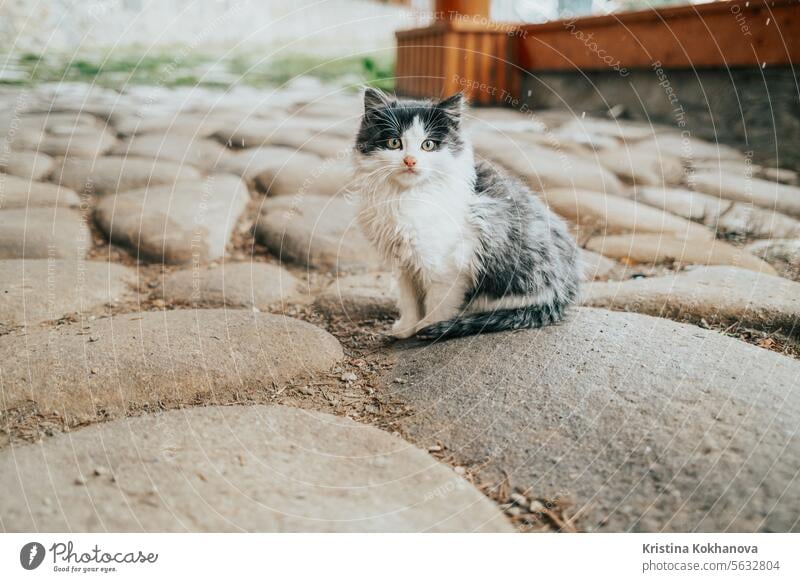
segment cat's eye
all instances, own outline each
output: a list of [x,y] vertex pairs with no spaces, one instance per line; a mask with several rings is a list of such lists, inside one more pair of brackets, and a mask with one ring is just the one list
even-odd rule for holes
[[427,151],[432,151],[436,148],[436,143],[432,140],[428,139],[422,142],[422,150]]
[[401,145],[401,140],[397,138],[391,138],[387,140],[386,144],[389,149],[400,149]]

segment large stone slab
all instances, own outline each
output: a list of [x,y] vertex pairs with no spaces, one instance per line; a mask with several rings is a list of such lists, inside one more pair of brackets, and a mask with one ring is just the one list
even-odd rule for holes
[[742,176],[749,176],[760,175],[763,169],[761,166],[753,164],[751,158],[736,160],[728,160],[724,159],[718,160],[696,160],[689,164],[687,170],[687,181],[691,181],[693,172],[720,172],[725,174],[732,173]]
[[728,265],[772,275],[776,274],[775,270],[767,263],[744,250],[735,247],[719,240],[683,239],[667,234],[624,234],[615,236],[593,237],[587,241],[586,247],[605,256],[623,261],[629,264],[657,265],[666,263],[674,266],[691,265]]
[[226,156],[230,155],[228,150],[216,141],[184,134],[148,134],[131,137],[127,142],[119,144],[112,152],[117,155],[140,157],[172,162],[183,165],[188,164],[204,171],[212,171]]
[[360,122],[364,110],[363,99],[357,94],[346,95],[340,93],[323,96],[323,98],[310,100],[309,99],[298,101],[288,108],[293,115],[305,118],[320,118],[331,124],[345,123],[356,124]]
[[[322,119],[292,117],[281,119],[263,119],[251,118],[240,122],[230,123],[227,127],[220,129],[214,133],[214,137],[229,147],[238,148],[256,148],[271,145],[278,145],[287,141],[292,134],[298,133],[307,136],[316,132],[324,131],[330,123]],[[356,132],[352,132],[353,138]]]
[[127,136],[151,134],[168,134],[172,136],[185,136],[208,137],[223,127],[233,122],[229,116],[208,115],[204,113],[197,113],[188,112],[174,114],[143,117],[133,115],[120,118],[114,127],[119,134]]
[[32,113],[20,115],[18,119],[20,126],[26,128],[44,130],[51,132],[62,133],[65,128],[77,129],[80,128],[96,128],[104,126],[98,118],[87,113],[75,112],[68,113],[58,112],[48,112],[46,113]]
[[[531,331],[483,335],[432,344],[409,344],[398,352],[398,364],[387,379],[398,398],[405,399],[415,410],[402,424],[414,442],[445,445],[457,459],[468,459],[480,466],[482,477],[529,489],[539,498],[574,500],[582,529],[613,531],[788,531],[800,528],[796,518],[800,497],[796,474],[800,458],[799,362],[708,330],[649,316],[577,307],[564,324]],[[405,383],[390,383],[399,376]]]
[[779,277],[732,267],[704,267],[672,276],[636,279],[622,282],[593,283],[583,286],[583,304],[591,306],[642,313],[684,321],[718,323],[740,323],[744,326],[769,331],[779,330],[789,335],[800,335],[800,284]]
[[398,314],[396,293],[391,274],[384,272],[377,272],[340,277],[320,293],[315,302],[315,306],[326,315],[342,317],[356,321],[394,317]]
[[150,186],[171,185],[184,180],[200,180],[200,173],[188,164],[184,164],[130,157],[106,156],[95,159],[66,158],[55,169],[52,174],[52,181],[75,191],[101,195],[122,192]]
[[[273,144],[276,137],[280,134],[282,127],[280,120],[254,118],[229,124],[216,130],[213,135],[217,140],[229,147],[236,148],[258,148]],[[298,128],[302,131],[307,128]]]
[[629,232],[644,233],[672,233],[689,238],[708,239],[714,235],[707,228],[661,210],[618,196],[604,194],[600,192],[571,189],[552,189],[543,193],[543,197],[551,209],[567,219],[590,228],[609,233]]
[[546,191],[557,188],[572,188],[594,190],[613,194],[623,192],[625,187],[616,176],[597,162],[573,155],[565,151],[558,151],[522,141],[513,141],[510,137],[496,134],[481,134],[481,138],[475,141],[475,149],[479,156],[500,164],[525,181],[529,187],[535,191]]
[[590,155],[604,150],[617,148],[621,145],[619,141],[613,137],[595,133],[589,133],[582,131],[576,131],[573,127],[565,126],[543,135],[545,138],[552,141],[553,145],[557,144],[558,148],[563,148],[578,154],[583,154],[587,159]]
[[[527,145],[542,146],[546,143],[557,144],[563,143],[540,122],[535,118],[528,119],[526,124],[511,118],[506,119],[501,116],[495,119],[482,119],[474,115],[478,110],[472,109],[465,112],[464,123],[475,150],[489,150],[492,145],[505,141],[506,145],[515,149],[524,150]],[[582,145],[581,150],[587,151]]]
[[[314,154],[294,151],[293,149],[279,146],[267,146],[256,148],[248,149],[237,152],[220,161],[217,170],[238,175],[250,182],[254,181],[256,177],[265,172],[271,172],[274,176],[289,163],[296,160],[298,165],[309,170],[321,164],[321,159]],[[263,191],[269,186],[268,182]]]
[[359,130],[363,111],[363,100],[359,105],[358,112],[351,116],[344,116],[340,113],[317,119],[319,123],[314,127],[313,131],[320,135],[336,137],[349,141],[352,145]]
[[35,152],[45,133],[40,129],[31,129],[24,127],[15,127],[16,131],[12,133],[9,129],[15,124],[13,112],[10,117],[4,117],[0,112],[0,148],[4,151],[8,152],[13,151],[34,151]]
[[757,241],[746,246],[745,250],[761,258],[770,264],[783,276],[796,281],[800,281],[800,239],[778,239],[766,241]]
[[615,261],[608,258],[598,253],[584,249],[580,249],[580,256],[583,269],[583,279],[586,281],[614,279],[622,270],[621,265]]
[[[601,168],[594,157],[595,151],[603,148],[619,146],[618,142],[612,138],[603,136],[590,136],[587,140],[570,133],[564,133],[559,131],[542,133],[509,129],[499,134],[493,130],[495,143],[498,137],[506,141],[510,140],[509,147],[518,148],[527,153],[529,146],[534,146],[533,152],[543,149],[550,153],[556,153],[562,158],[562,164],[577,158],[582,164],[589,163]],[[484,140],[480,138],[479,143]]]
[[768,264],[746,251],[719,240],[686,239],[667,234],[627,234],[592,237],[586,243],[586,248],[629,265],[670,265],[674,267],[689,265],[720,265],[733,266],[774,275],[776,271]]
[[176,411],[110,423],[52,439],[39,446],[24,446],[0,454],[0,485],[4,492],[0,504],[5,531],[128,532],[132,531],[167,532],[245,531],[258,532],[441,532],[514,531],[495,505],[457,474],[422,451],[381,430],[322,413],[281,406],[235,406]]
[[0,259],[77,258],[84,257],[91,244],[90,232],[82,215],[76,210],[60,207],[49,208],[20,208],[0,210]]
[[264,202],[255,229],[256,237],[279,259],[329,271],[344,271],[373,270],[380,267],[381,263],[376,253],[356,222],[357,207],[354,203],[340,197],[333,198],[315,195],[273,197]]
[[55,134],[45,136],[38,145],[38,150],[52,156],[84,158],[92,159],[105,153],[112,149],[118,141],[113,134],[101,127],[54,127]]
[[661,155],[628,149],[624,147],[618,147],[600,151],[595,154],[602,165],[627,182],[640,186],[658,186],[679,184],[683,178],[684,169],[680,159],[669,155]]
[[762,167],[759,173],[765,179],[771,181],[776,181],[787,184],[796,186],[800,185],[800,174],[796,171],[773,166],[769,166],[765,167]]
[[636,189],[635,196],[636,200],[697,222],[701,222],[713,230],[722,233],[759,237],[778,238],[800,236],[800,221],[794,219],[780,213],[754,206],[748,203],[739,203],[699,192],[677,188],[643,187]]
[[282,196],[309,193],[332,196],[345,192],[352,181],[352,173],[351,168],[345,160],[333,158],[325,160],[310,160],[305,156],[293,156],[282,163],[265,164],[255,176],[254,181],[256,188],[270,196]]
[[24,260],[0,260],[0,330],[4,325],[10,328],[30,325],[49,320],[55,320],[72,313],[89,313],[108,304],[135,298],[136,273],[128,268],[120,265],[89,261],[28,259]]
[[780,260],[788,262],[796,262],[800,261],[800,239],[776,239],[772,240],[756,241],[745,246],[746,250],[768,261],[773,260]]
[[114,125],[119,118],[131,115],[138,107],[131,98],[116,91],[92,86],[70,85],[65,91],[60,87],[52,91],[50,95],[41,94],[36,96],[34,100],[27,108],[27,112],[48,115],[55,113],[78,115],[90,115]]
[[0,172],[12,175],[29,180],[38,181],[46,178],[54,168],[54,162],[53,158],[42,153],[38,153],[31,151],[11,151],[0,157]]
[[229,403],[244,398],[264,398],[288,382],[321,372],[326,372],[343,357],[339,342],[326,332],[310,324],[282,316],[254,313],[250,310],[188,310],[134,313],[46,330],[31,331],[23,338],[8,335],[0,337],[0,359],[3,363],[3,374],[0,380],[3,395],[2,412],[35,410],[44,415],[55,415],[69,427],[142,411],[200,403]]
[[329,158],[346,159],[351,155],[354,145],[355,132],[351,139],[322,133],[308,132],[295,132],[282,134],[280,138],[273,140],[275,144],[294,149],[298,151],[312,153],[323,158]]
[[631,147],[641,151],[655,153],[659,155],[668,155],[681,158],[690,163],[713,160],[718,161],[744,161],[745,157],[743,153],[736,149],[720,143],[713,143],[672,132],[656,134],[651,140],[640,141]]
[[205,307],[244,307],[264,310],[274,304],[299,299],[302,293],[301,282],[280,266],[258,262],[234,263],[226,262],[221,266],[210,268],[196,267],[171,273],[165,277],[159,289],[154,292],[155,296],[174,303]]
[[738,175],[734,173],[712,172],[697,172],[692,175],[691,187],[695,190],[730,200],[749,203],[800,218],[800,187],[786,185],[773,181],[763,180],[749,176]]
[[571,117],[568,113],[556,110],[522,112],[512,108],[486,107],[472,108],[465,111],[465,118],[471,126],[503,129],[510,128],[515,128],[519,131],[542,132],[549,127],[554,128],[568,121]]
[[74,191],[48,183],[31,181],[6,174],[0,174],[0,209],[35,207],[49,207],[53,206],[72,207],[80,206],[80,198]]
[[659,132],[658,128],[650,124],[632,122],[620,120],[614,120],[586,117],[575,118],[560,126],[559,130],[564,133],[573,133],[588,136],[596,135],[613,138],[622,142],[629,144],[648,139],[653,139]]
[[181,181],[172,186],[151,187],[103,198],[97,205],[95,213],[96,221],[112,242],[125,247],[133,254],[151,261],[179,264],[194,261],[204,261],[222,257],[239,218],[246,208],[249,198],[247,188],[238,177],[226,175],[213,175],[202,181]]

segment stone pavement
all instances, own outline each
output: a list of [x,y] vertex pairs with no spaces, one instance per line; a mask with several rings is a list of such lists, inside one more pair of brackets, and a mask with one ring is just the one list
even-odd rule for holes
[[797,531],[800,461],[800,190],[795,169],[760,167],[732,148],[690,139],[691,149],[669,128],[545,112],[530,116],[504,109],[477,109],[466,114],[476,153],[521,178],[570,223],[582,249],[586,283],[581,301],[564,324],[541,330],[493,334],[434,344],[389,341],[385,333],[396,314],[392,279],[358,228],[349,170],[350,151],[361,108],[357,94],[310,82],[302,90],[222,93],[209,89],[122,93],[80,85],[1,89],[0,127],[9,128],[0,160],[0,397],[0,523],[5,531],[508,531]]

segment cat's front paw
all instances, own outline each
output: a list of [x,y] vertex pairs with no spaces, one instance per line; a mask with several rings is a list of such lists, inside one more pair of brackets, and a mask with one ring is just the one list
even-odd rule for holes
[[399,319],[392,325],[391,332],[392,336],[398,339],[406,339],[415,335],[417,326],[416,323],[411,323],[409,320]]

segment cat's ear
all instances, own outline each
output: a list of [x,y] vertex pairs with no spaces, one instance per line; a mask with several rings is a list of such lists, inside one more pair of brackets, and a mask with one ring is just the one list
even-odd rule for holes
[[436,107],[441,110],[454,120],[459,121],[466,106],[465,99],[463,92],[459,92],[439,102]]
[[391,99],[384,93],[378,89],[370,87],[366,87],[364,93],[364,108],[366,113],[389,106],[391,103]]

